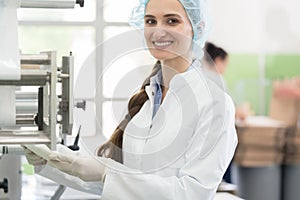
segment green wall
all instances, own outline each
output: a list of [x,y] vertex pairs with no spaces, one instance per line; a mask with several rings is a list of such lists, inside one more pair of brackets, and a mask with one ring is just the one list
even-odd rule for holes
[[[234,101],[236,105],[246,101],[250,103],[252,108],[256,114],[268,114],[270,97],[271,96],[272,80],[279,79],[289,78],[291,77],[300,76],[300,55],[291,54],[287,55],[279,54],[266,55],[264,58],[265,62],[265,80],[259,80],[259,55],[255,54],[231,54],[228,68],[225,74],[225,79],[227,83],[228,90]],[[265,99],[262,98],[263,95]]]
[[266,68],[265,73],[267,78],[270,79],[280,79],[292,77],[300,75],[300,55],[267,55],[266,58]]

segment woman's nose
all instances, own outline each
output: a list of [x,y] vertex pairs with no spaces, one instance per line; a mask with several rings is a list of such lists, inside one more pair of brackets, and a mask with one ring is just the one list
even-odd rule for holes
[[162,28],[154,28],[152,36],[154,40],[157,40],[165,36],[166,34],[166,30]]

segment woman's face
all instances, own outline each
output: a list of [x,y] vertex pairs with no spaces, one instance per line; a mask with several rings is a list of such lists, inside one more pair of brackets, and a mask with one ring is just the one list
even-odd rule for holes
[[144,33],[147,44],[151,54],[158,60],[168,60],[176,58],[179,56],[188,56],[191,51],[193,32],[191,24],[183,7],[181,3],[177,0],[149,0],[146,8],[144,20],[145,28]]

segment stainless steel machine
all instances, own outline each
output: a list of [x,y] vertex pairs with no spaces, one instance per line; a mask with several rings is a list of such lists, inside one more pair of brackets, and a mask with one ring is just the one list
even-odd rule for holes
[[[47,144],[51,149],[55,150],[56,144],[62,142],[67,134],[72,134],[74,104],[73,99],[73,80],[74,58],[71,52],[66,56],[63,57],[61,67],[57,67],[57,56],[54,50],[49,52],[42,52],[38,54],[21,54],[21,80],[0,80],[0,86],[16,86],[15,100],[16,104],[16,122],[14,126],[6,126],[0,125],[0,199],[20,199],[22,186],[21,179],[21,162],[20,155],[24,154],[20,144]],[[85,0],[63,0],[59,1],[43,0],[20,0],[20,8],[73,8],[78,3],[82,8]],[[84,109],[84,102],[78,102],[75,106],[80,107]],[[21,88],[30,87],[30,92],[24,92]],[[4,3],[9,0],[0,0],[0,4]],[[58,199],[61,193],[53,199]]]
[[[21,55],[21,65],[27,67],[21,69],[21,80],[0,80],[0,85],[12,85],[25,87],[29,86],[36,89],[36,92],[28,92],[16,91],[16,125],[13,127],[0,127],[0,154],[1,152],[0,168],[6,174],[13,173],[17,176],[21,176],[19,173],[20,169],[13,171],[7,168],[1,168],[4,160],[19,155],[23,154],[23,150],[19,144],[46,144],[52,149],[56,149],[56,144],[61,142],[66,134],[71,134],[73,123],[73,77],[74,59],[71,54],[62,58],[62,66],[57,68],[56,61],[56,52],[45,52],[35,55]],[[13,185],[20,181],[11,181],[5,178],[0,183],[4,192],[9,192],[11,188],[17,188],[22,185]]]
[[[56,144],[63,134],[71,134],[73,119],[73,93],[73,56],[71,55],[63,57],[62,67],[58,68],[56,64],[56,52],[45,52],[35,55],[29,55],[27,54],[21,55],[21,65],[24,65],[26,69],[22,68],[21,71],[21,80],[0,80],[0,85],[12,85],[25,87],[27,86],[36,87],[36,92],[26,92],[16,91],[16,127],[0,127],[0,144],[7,144],[11,145],[16,144],[46,144],[53,149],[55,149]],[[60,130],[60,135],[57,135],[57,129]],[[59,87],[61,90],[59,94],[57,94]],[[7,153],[9,153],[9,148],[7,148]]]

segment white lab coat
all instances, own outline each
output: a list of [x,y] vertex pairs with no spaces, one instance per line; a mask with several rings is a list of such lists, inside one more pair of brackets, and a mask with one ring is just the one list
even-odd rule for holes
[[[208,200],[213,199],[214,195],[223,175],[233,156],[237,143],[237,138],[234,123],[234,108],[231,98],[211,80],[206,77],[204,69],[200,67],[200,63],[197,59],[189,71],[175,75],[171,81],[166,95],[154,118],[152,118],[153,106],[153,98],[155,94],[155,87],[153,77],[149,86],[145,86],[149,98],[142,107],[140,111],[136,114],[126,127],[123,138],[123,153],[124,165],[110,161],[104,185],[94,183],[89,186],[85,183],[86,190],[95,193],[102,193],[102,200],[139,200],[143,199],[176,200]],[[94,188],[86,189],[90,186]]]

